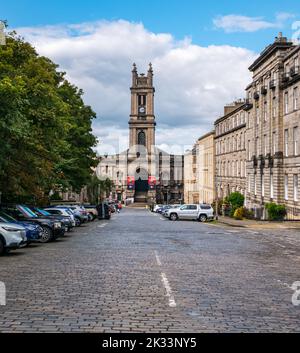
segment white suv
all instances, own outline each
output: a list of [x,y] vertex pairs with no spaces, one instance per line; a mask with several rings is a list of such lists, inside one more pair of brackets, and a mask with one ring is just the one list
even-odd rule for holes
[[27,242],[26,231],[24,227],[13,223],[6,223],[0,222],[0,255],[4,253],[6,251],[12,249],[17,249],[21,247],[26,245]]
[[214,211],[211,205],[205,204],[186,204],[174,209],[169,209],[166,214],[166,217],[173,221],[175,221],[179,219],[194,219],[203,222],[207,221],[209,219],[213,219],[214,217]]

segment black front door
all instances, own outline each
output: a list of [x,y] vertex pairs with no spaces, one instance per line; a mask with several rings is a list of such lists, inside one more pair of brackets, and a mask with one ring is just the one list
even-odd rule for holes
[[142,178],[140,177],[136,180],[135,185],[135,191],[138,192],[147,192],[148,190],[148,180],[142,180]]

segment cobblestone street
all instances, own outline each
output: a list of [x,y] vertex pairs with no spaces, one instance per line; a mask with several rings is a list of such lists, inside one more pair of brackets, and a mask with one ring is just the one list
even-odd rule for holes
[[300,306],[293,306],[291,299],[293,294],[292,283],[300,280],[300,230],[277,231],[240,229],[188,221],[171,222],[145,210],[126,208],[118,215],[114,215],[111,221],[97,221],[78,228],[64,238],[53,243],[36,245],[13,252],[0,258],[0,281],[6,282],[7,306],[0,306],[0,331],[5,332],[199,332],[247,332],[300,331]]

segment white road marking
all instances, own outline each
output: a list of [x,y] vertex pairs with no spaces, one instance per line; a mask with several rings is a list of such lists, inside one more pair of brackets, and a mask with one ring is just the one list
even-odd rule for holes
[[103,228],[109,223],[104,223],[100,225],[98,225],[98,228]]
[[161,273],[162,281],[164,285],[166,291],[166,295],[169,299],[169,306],[172,307],[176,307],[176,303],[174,297],[172,293],[172,290],[170,286],[167,278],[165,274],[166,273]]
[[[166,291],[166,296],[168,297],[169,301],[169,306],[172,307],[176,307],[176,304],[174,296],[172,293],[172,289],[171,288],[168,280],[165,273],[162,272],[161,274],[161,278]],[[160,258],[157,251],[155,251],[155,255],[157,264],[160,268],[162,265]]]

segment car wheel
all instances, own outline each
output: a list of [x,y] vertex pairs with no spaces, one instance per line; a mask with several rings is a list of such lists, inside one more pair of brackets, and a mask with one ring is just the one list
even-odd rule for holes
[[202,222],[206,222],[207,220],[207,216],[203,214],[199,216],[199,221]]
[[5,252],[5,248],[3,239],[0,237],[0,255],[1,255]]
[[170,218],[170,220],[175,221],[179,218],[178,217],[176,213],[171,213]]
[[42,226],[42,234],[40,240],[41,243],[46,243],[50,241],[51,239],[52,241],[52,231],[49,227],[45,226]]

